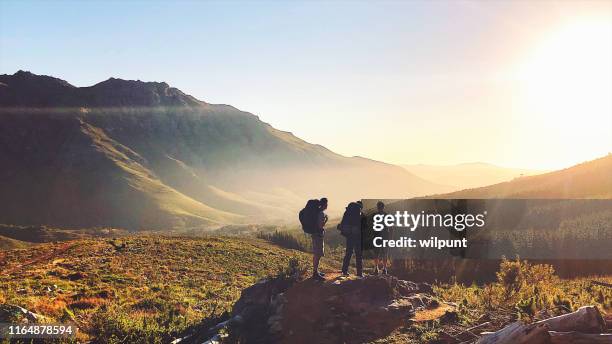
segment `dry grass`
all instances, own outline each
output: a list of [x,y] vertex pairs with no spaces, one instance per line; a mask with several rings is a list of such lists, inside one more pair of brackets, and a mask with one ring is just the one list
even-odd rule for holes
[[8,273],[0,275],[0,299],[4,303],[17,305],[49,317],[51,321],[75,321],[84,333],[86,339],[108,343],[124,341],[145,343],[166,342],[178,333],[208,318],[218,318],[231,309],[243,289],[264,277],[275,275],[286,266],[291,258],[296,258],[301,264],[310,265],[310,255],[298,251],[286,250],[257,239],[213,238],[176,238],[156,236],[140,236],[109,240],[82,240],[59,244],[41,244],[34,250],[20,250],[6,251],[0,258],[0,268]]

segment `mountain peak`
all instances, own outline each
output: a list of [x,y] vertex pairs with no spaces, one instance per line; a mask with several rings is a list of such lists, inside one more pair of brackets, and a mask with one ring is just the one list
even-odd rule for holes
[[0,106],[9,107],[79,108],[84,107],[196,107],[206,104],[163,82],[146,82],[138,80],[126,80],[112,77],[104,81],[88,87],[76,87],[63,80],[48,76],[35,74],[28,71],[20,70],[12,75],[0,75],[0,82],[3,86],[0,90]]
[[165,82],[147,82],[139,80],[128,80],[114,77],[110,77],[110,78],[104,81],[98,83],[90,87],[116,87],[120,86],[127,87],[155,87],[165,89],[172,88]]
[[29,71],[19,70],[12,75],[5,74],[0,76],[0,80],[4,83],[9,84],[11,83],[4,81],[9,79],[16,83],[16,82],[23,83],[38,83],[42,87],[51,87],[55,85],[66,87],[74,88],[75,87],[66,81],[61,79],[50,76],[44,75],[40,75],[32,73]]

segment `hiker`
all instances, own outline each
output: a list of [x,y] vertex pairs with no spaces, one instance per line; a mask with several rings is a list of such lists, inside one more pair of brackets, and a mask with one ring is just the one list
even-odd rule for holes
[[325,210],[327,209],[328,202],[327,198],[322,198],[319,200],[315,199],[309,200],[304,208],[300,211],[299,216],[303,231],[311,236],[312,241],[313,259],[313,274],[312,278],[315,280],[324,281],[324,274],[318,270],[320,260],[324,255],[324,242],[325,226],[328,220]]
[[315,231],[311,236],[312,238],[313,260],[313,274],[312,278],[316,280],[324,280],[325,274],[318,270],[320,260],[324,255],[324,242],[325,226],[328,220],[328,216],[324,213],[328,206],[328,201],[326,197],[319,199],[319,206],[317,214],[317,219],[316,223],[317,227]]
[[[374,274],[377,275],[380,273],[387,275],[388,249],[388,247],[384,246],[385,247],[374,247],[375,258],[375,267]],[[378,232],[374,232],[375,237],[381,237],[383,240],[387,240],[391,239],[390,227],[385,226],[382,230]],[[379,214],[385,215],[387,214],[384,210],[385,204],[380,200],[377,204],[377,210],[372,216]],[[380,266],[382,261],[382,267],[379,269]]]
[[342,234],[346,239],[346,252],[343,260],[342,273],[345,277],[349,275],[348,270],[353,252],[355,252],[357,276],[363,277],[362,244],[361,239],[362,205],[357,202],[351,202],[347,206],[339,226]]

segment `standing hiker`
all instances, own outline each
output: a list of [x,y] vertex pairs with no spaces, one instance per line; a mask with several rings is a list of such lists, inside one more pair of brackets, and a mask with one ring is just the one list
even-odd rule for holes
[[348,276],[348,270],[353,252],[355,253],[356,259],[356,264],[357,276],[362,277],[363,273],[361,231],[362,213],[361,215],[362,206],[356,202],[350,202],[346,208],[340,224],[341,233],[346,237],[346,252],[343,260],[342,273],[344,276]]
[[[387,274],[388,251],[388,247],[375,247],[375,266],[374,274],[378,275],[380,273]],[[377,237],[382,237],[383,240],[387,240],[391,239],[390,227],[385,226],[382,230],[373,234]],[[378,214],[386,215],[387,214],[384,210],[385,204],[380,200],[377,204],[377,211],[372,216],[372,217]],[[381,261],[383,266],[379,269]]]
[[319,200],[309,200],[304,208],[299,214],[299,218],[304,232],[311,235],[313,255],[313,274],[312,278],[315,280],[324,281],[324,273],[318,271],[320,260],[324,255],[324,242],[325,226],[328,220],[325,210],[327,209],[328,203],[327,198],[322,198]]

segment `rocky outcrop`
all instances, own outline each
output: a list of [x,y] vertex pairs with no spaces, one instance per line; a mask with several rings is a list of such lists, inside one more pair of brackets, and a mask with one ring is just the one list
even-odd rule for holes
[[[231,318],[210,329],[208,341],[199,341],[210,343],[221,340],[226,332],[230,335],[222,342],[259,343],[361,343],[385,337],[398,328],[409,325],[417,312],[421,310],[435,310],[443,306],[431,296],[431,286],[397,279],[391,276],[370,276],[360,279],[343,277],[332,273],[323,284],[309,279],[294,283],[291,279],[281,278],[262,281],[244,290],[233,309]],[[443,311],[439,314],[449,314]]]
[[397,328],[408,325],[417,310],[438,307],[438,302],[428,293],[432,291],[429,285],[403,281],[391,276],[368,276],[362,279],[338,277],[322,284],[311,281],[300,283],[284,293],[285,304],[273,315],[279,319],[279,325],[273,322],[270,330],[278,341],[284,343],[361,343],[385,337]]

